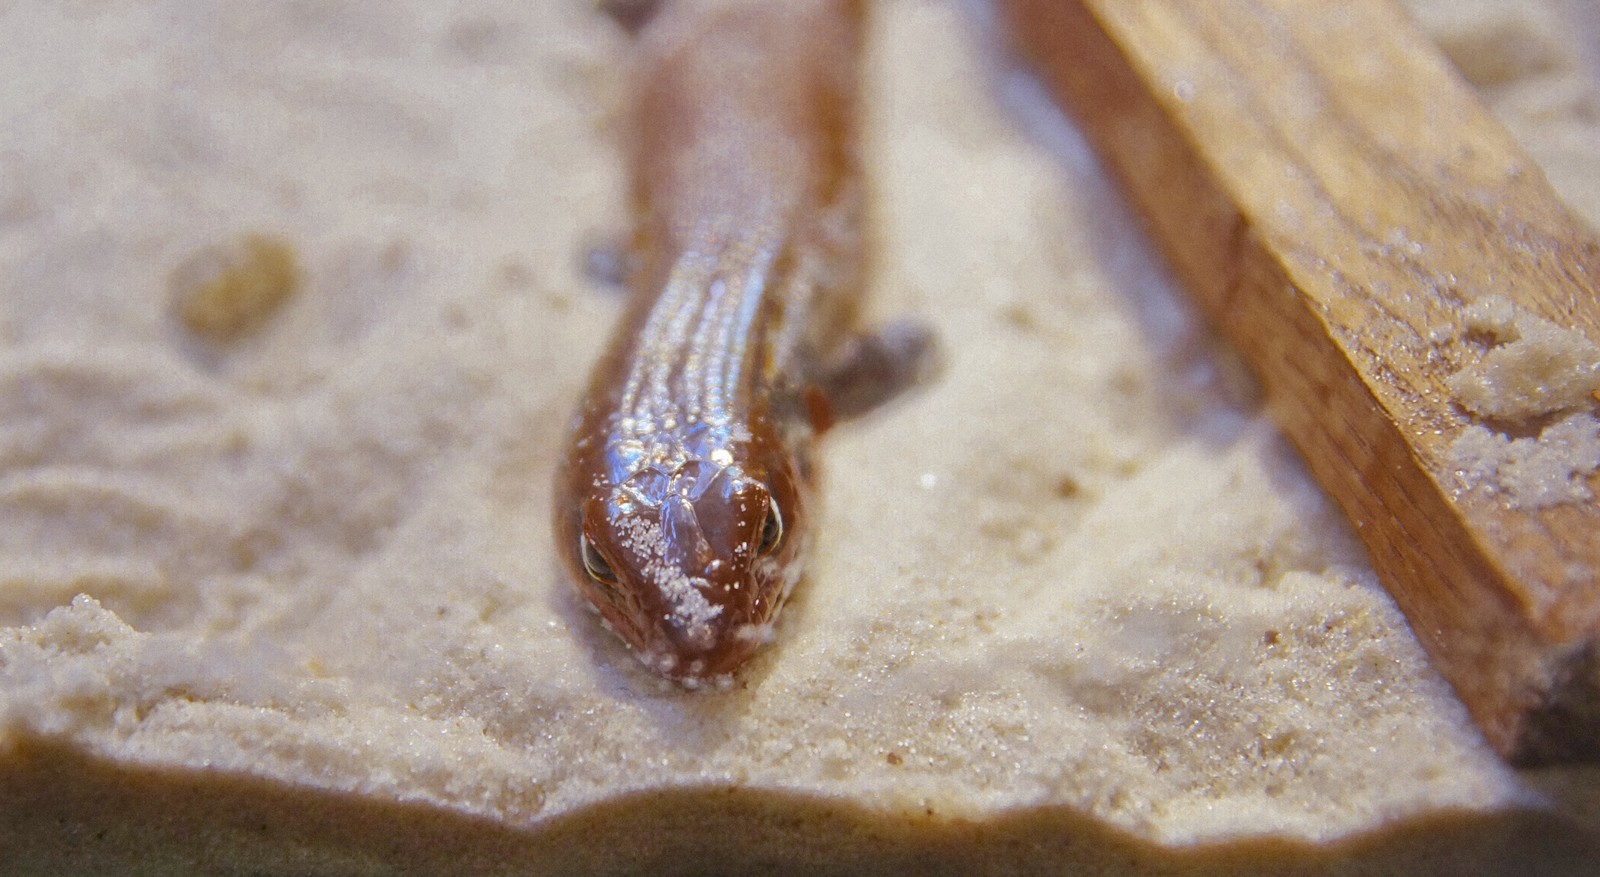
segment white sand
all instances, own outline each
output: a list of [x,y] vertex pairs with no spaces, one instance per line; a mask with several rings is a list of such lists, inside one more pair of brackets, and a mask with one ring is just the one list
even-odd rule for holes
[[[360,873],[659,868],[694,850],[691,872],[761,866],[918,873],[989,861],[1033,873],[1059,866],[1213,868],[1287,861],[1423,867],[1512,864],[1559,816],[1527,813],[1539,788],[1576,788],[1584,771],[1516,775],[1490,753],[1370,572],[1360,548],[1151,258],[1081,144],[1020,80],[998,77],[971,19],[943,2],[880,3],[870,68],[869,154],[883,242],[870,311],[921,316],[939,329],[950,363],[935,387],[828,436],[819,551],[776,640],[728,693],[683,693],[658,683],[580,608],[548,544],[549,484],[567,414],[619,303],[581,272],[584,247],[625,223],[616,122],[624,39],[582,2],[164,2],[7,4],[0,20],[0,494],[0,848],[14,843],[19,871],[163,861],[173,870]],[[1540,6],[1520,25],[1536,60],[1493,65],[1492,99],[1561,183],[1600,158],[1596,88],[1561,28],[1540,30]],[[263,231],[296,246],[304,284],[256,334],[217,343],[190,338],[174,315],[170,274],[196,251]],[[1558,89],[1570,99],[1541,115],[1521,107]],[[1192,844],[1219,844],[1217,860],[1182,858]],[[1493,16],[1463,8],[1436,31]],[[1379,838],[1327,851],[1294,843]],[[1538,139],[1582,123],[1590,139]]]

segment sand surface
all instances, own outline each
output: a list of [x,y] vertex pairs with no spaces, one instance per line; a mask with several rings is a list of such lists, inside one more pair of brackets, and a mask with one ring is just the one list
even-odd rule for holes
[[[547,508],[563,427],[620,301],[583,269],[589,247],[626,227],[618,123],[626,39],[584,2],[161,1],[0,5],[0,536],[0,847],[0,873],[571,873],[575,872],[1048,873],[1073,864],[1088,871],[1511,873],[1531,865],[1582,874],[1600,828],[1590,770],[1509,771],[1487,748],[1375,579],[1347,526],[1255,405],[1249,380],[1172,287],[1074,132],[990,51],[972,10],[933,0],[886,0],[876,6],[868,73],[866,160],[877,195],[873,319],[915,314],[938,330],[949,362],[935,385],[827,436],[818,552],[776,641],[726,693],[686,693],[659,683],[583,610],[551,552]],[[1418,15],[1586,218],[1600,222],[1600,86],[1563,5],[1418,3]],[[288,297],[251,299],[237,325],[186,318],[194,265],[248,251],[252,234],[288,244],[295,264]]]

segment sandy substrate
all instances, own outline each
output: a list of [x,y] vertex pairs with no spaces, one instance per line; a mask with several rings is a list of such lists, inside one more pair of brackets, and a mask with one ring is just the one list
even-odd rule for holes
[[[937,384],[826,438],[819,552],[771,647],[724,693],[683,693],[655,680],[581,608],[549,545],[550,480],[567,417],[619,302],[582,268],[589,245],[626,226],[617,125],[625,39],[583,2],[164,2],[0,5],[0,635],[0,873],[871,873],[1236,872],[1585,873],[1600,848],[1593,770],[1510,771],[1493,756],[1425,658],[1343,522],[1254,404],[1249,381],[1171,287],[1076,136],[986,50],[976,18],[945,2],[890,0],[877,5],[869,71],[867,163],[879,198],[873,316],[919,315],[939,331],[949,363]],[[1422,19],[1590,222],[1600,222],[1600,90],[1560,5],[1417,3]],[[185,318],[194,265],[248,249],[251,234],[291,247],[298,287],[233,327]]]

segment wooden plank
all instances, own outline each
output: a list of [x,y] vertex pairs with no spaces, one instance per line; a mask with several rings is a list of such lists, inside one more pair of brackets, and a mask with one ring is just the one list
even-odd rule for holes
[[1258,370],[1273,415],[1357,528],[1384,583],[1491,743],[1509,758],[1523,763],[1600,757],[1600,507],[1591,451],[1594,377],[1600,373],[1600,243],[1554,194],[1540,172],[1412,23],[1384,0],[1001,0],[1014,43],[1077,118],[1190,293]]

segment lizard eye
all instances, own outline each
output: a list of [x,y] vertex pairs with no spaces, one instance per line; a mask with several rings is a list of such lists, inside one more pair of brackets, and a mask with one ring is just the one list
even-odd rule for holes
[[586,535],[580,533],[579,543],[580,554],[584,568],[589,577],[598,583],[607,587],[614,586],[618,580],[617,574],[597,548],[589,541]]
[[759,550],[760,554],[765,555],[775,550],[782,540],[783,532],[783,523],[781,514],[776,503],[769,503],[768,512],[763,525]]

